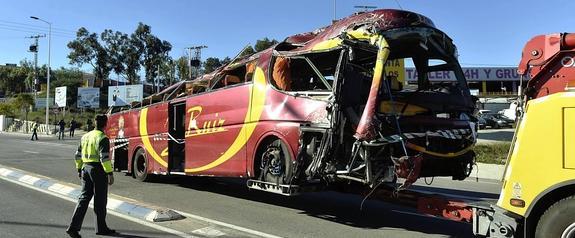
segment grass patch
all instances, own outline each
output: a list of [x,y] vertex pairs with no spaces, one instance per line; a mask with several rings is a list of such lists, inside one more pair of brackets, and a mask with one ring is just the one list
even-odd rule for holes
[[507,157],[508,152],[510,148],[511,142],[500,142],[498,143],[481,144],[475,146],[474,150],[476,154],[476,158],[478,163],[496,164],[505,164]]

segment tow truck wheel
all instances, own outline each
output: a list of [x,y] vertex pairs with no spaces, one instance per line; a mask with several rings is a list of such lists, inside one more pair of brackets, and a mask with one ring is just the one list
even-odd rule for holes
[[132,170],[135,178],[142,182],[147,181],[148,181],[149,178],[147,168],[147,160],[145,155],[145,151],[143,149],[139,149],[136,153],[133,160],[133,165]]
[[258,153],[258,157],[259,164],[255,166],[259,166],[259,170],[258,179],[268,182],[279,184],[285,184],[289,183],[289,179],[291,175],[291,166],[292,162],[291,155],[288,150],[286,145],[279,139],[274,139],[262,144]]
[[547,209],[547,210],[540,219],[537,226],[535,234],[535,238],[552,237],[571,238],[575,238],[575,216],[572,215],[575,214],[575,195],[570,197],[566,198],[559,201]]

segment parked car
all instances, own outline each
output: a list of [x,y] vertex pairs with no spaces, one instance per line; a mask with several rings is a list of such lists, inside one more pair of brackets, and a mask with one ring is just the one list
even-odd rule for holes
[[487,123],[485,119],[480,115],[479,115],[477,119],[478,119],[477,125],[478,123],[478,129],[485,129],[487,125],[486,125]]
[[[484,113],[480,115],[479,116],[479,121],[484,120],[485,122],[484,128],[487,126],[496,129],[508,127],[513,127],[514,123],[514,120],[508,118],[500,114],[494,113]],[[479,125],[481,129],[481,122],[479,122]]]

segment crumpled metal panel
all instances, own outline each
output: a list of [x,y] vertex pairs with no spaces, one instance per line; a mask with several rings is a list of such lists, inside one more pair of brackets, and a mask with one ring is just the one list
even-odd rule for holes
[[312,49],[315,45],[330,39],[340,36],[342,32],[361,25],[371,24],[373,28],[379,31],[383,31],[395,28],[422,26],[435,28],[434,23],[428,18],[419,14],[407,11],[391,9],[382,9],[373,11],[361,13],[344,18],[327,27],[320,28],[314,31],[295,35],[286,38],[285,42],[291,43],[297,45],[304,45],[291,51],[307,51]]

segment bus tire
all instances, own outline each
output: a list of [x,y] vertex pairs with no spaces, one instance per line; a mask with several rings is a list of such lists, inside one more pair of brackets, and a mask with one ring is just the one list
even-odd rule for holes
[[259,171],[258,178],[266,182],[278,184],[288,184],[291,177],[292,165],[292,157],[286,144],[280,139],[274,138],[263,143],[262,144],[258,153],[258,161]]
[[550,237],[573,238],[575,237],[575,216],[572,214],[575,214],[575,196],[571,196],[561,200],[549,207],[541,217],[537,225],[535,235],[536,238]]
[[148,169],[147,167],[148,163],[145,153],[146,152],[142,149],[138,149],[136,153],[135,154],[133,161],[133,165],[132,169],[134,177],[135,178],[140,181],[144,182],[149,180]]

